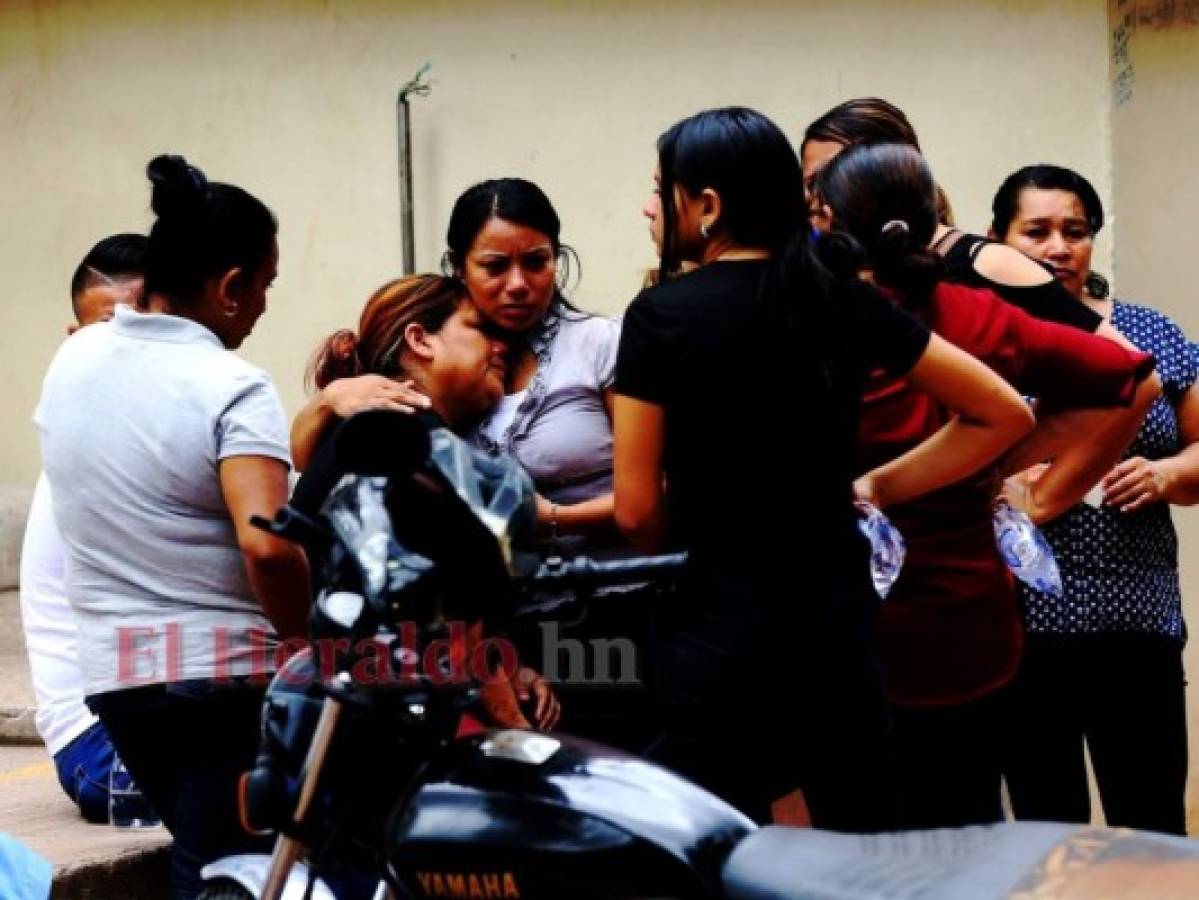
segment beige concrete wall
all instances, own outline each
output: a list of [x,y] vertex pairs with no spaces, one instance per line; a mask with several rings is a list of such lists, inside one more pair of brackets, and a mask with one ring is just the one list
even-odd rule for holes
[[[1125,0],[1111,3],[1113,105],[1114,231],[1115,252],[1114,283],[1117,295],[1158,308],[1177,321],[1192,340],[1199,340],[1199,305],[1196,301],[1195,248],[1199,238],[1199,184],[1195,165],[1199,150],[1199,14],[1199,3],[1159,4]],[[1199,516],[1194,509],[1176,509],[1174,516],[1179,532],[1185,615],[1193,631],[1199,621]],[[1192,689],[1189,707],[1191,773],[1188,809],[1191,834],[1199,834],[1199,705]],[[1191,680],[1199,670],[1199,648],[1193,638],[1185,656]],[[1162,10],[1175,13],[1161,19]]]
[[990,193],[1005,172],[1038,156],[1069,160],[1107,186],[1105,11],[1092,0],[1044,2],[714,2],[466,3],[418,2],[72,2],[9,0],[0,5],[0,174],[2,193],[0,376],[8,397],[0,407],[0,482],[31,482],[37,468],[36,439],[28,419],[68,314],[66,283],[78,258],[99,235],[149,225],[145,162],[163,149],[184,153],[215,178],[243,185],[267,201],[281,220],[281,272],[268,314],[242,352],[271,371],[292,411],[303,400],[299,372],[318,338],[337,326],[352,323],[367,293],[400,268],[394,106],[396,90],[426,60],[433,61],[434,93],[415,102],[416,243],[418,267],[435,266],[451,201],[470,182],[496,174],[518,174],[540,181],[556,203],[585,268],[577,299],[596,310],[618,311],[631,297],[652,257],[639,207],[649,187],[655,137],[672,121],[705,106],[738,102],[760,107],[796,138],[808,120],[841,99],[874,92],[908,109],[965,225],[984,226]]

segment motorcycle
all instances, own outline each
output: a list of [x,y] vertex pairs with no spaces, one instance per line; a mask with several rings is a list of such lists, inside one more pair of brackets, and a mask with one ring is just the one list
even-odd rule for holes
[[607,562],[539,558],[527,550],[535,518],[533,486],[518,465],[482,455],[445,430],[404,415],[361,413],[341,425],[297,486],[291,502],[261,526],[304,545],[313,561],[317,592],[310,620],[311,642],[279,669],[265,695],[259,756],[241,783],[242,824],[252,833],[276,836],[272,855],[239,854],[208,865],[201,900],[317,900],[427,898],[595,898],[710,898],[1003,897],[1037,889],[1036,897],[1087,896],[1054,892],[1065,872],[1090,872],[1096,863],[1138,858],[1185,860],[1199,871],[1199,853],[1180,839],[1039,823],[864,836],[775,827],[763,828],[703,789],[650,762],[570,736],[508,729],[458,736],[463,714],[477,707],[478,683],[499,669],[486,643],[470,644],[458,623],[484,621],[487,634],[582,600],[598,587],[670,576],[686,562],[680,555]]

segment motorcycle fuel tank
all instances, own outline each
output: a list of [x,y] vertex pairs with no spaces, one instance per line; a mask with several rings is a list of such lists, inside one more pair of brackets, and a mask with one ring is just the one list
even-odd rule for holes
[[390,866],[415,898],[580,898],[699,898],[720,896],[720,868],[736,843],[756,827],[753,822],[717,798],[668,771],[643,760],[580,739],[518,731],[497,731],[459,742],[388,825],[387,845]]

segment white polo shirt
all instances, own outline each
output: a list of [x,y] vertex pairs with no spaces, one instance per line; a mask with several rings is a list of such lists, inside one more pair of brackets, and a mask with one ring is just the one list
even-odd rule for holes
[[289,462],[288,426],[277,394],[267,374],[227,351],[212,332],[190,319],[165,315],[143,315],[119,306],[112,321],[83,329],[63,344],[47,372],[35,417],[41,436],[43,465],[54,497],[54,515],[67,550],[67,596],[78,620],[84,691],[88,695],[154,683],[239,676],[269,664],[269,655],[254,652],[254,641],[272,630],[253,595],[218,479],[219,461],[234,456],[266,456]]

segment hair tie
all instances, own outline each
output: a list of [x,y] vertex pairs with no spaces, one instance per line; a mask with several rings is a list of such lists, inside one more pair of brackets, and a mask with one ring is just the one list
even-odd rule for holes
[[910,233],[910,229],[906,221],[899,219],[893,219],[885,223],[880,230],[880,234],[884,236],[888,236],[892,234],[899,234],[906,235]]

